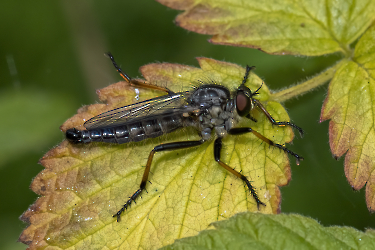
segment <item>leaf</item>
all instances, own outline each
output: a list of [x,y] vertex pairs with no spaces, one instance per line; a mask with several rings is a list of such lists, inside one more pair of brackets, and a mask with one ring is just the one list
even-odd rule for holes
[[355,52],[353,61],[349,61],[341,66],[337,71],[329,87],[328,95],[323,106],[321,116],[321,121],[331,119],[329,127],[330,145],[333,154],[337,158],[346,153],[345,160],[345,174],[350,184],[355,190],[360,190],[367,182],[366,189],[366,200],[369,211],[375,212],[375,154],[375,132],[374,128],[375,108],[375,83],[374,79],[375,75],[374,67],[375,63],[375,26],[373,25],[362,37],[357,44],[355,48]]
[[[20,235],[20,240],[35,249],[51,246],[62,248],[88,249],[98,248],[154,249],[171,243],[178,238],[195,235],[200,231],[207,228],[211,222],[228,218],[236,213],[246,211],[258,211],[255,201],[241,180],[235,177],[219,166],[213,159],[213,140],[195,148],[159,153],[155,155],[151,168],[150,181],[146,187],[147,191],[123,214],[119,223],[111,216],[116,213],[139,186],[149,152],[157,145],[163,142],[199,139],[196,132],[190,128],[152,139],[148,139],[137,143],[114,145],[102,143],[94,143],[86,145],[74,145],[64,141],[45,155],[40,162],[45,168],[34,180],[31,186],[32,190],[42,196],[20,217],[31,225]],[[264,143],[252,134],[238,136],[226,136],[223,141],[222,160],[248,177],[257,191],[262,202],[266,203],[266,207],[260,206],[260,213],[278,213],[280,204],[280,192],[278,186],[286,185],[290,179],[290,169],[287,154]],[[206,82],[214,81],[235,90],[242,81],[245,70],[236,65],[205,58],[198,58],[201,69],[175,64],[152,64],[142,67],[142,73],[149,83],[160,84],[174,91],[185,90],[200,79]],[[108,104],[96,104],[81,108],[75,116],[62,125],[62,131],[74,127],[81,129],[85,120],[105,111],[134,102],[134,89],[123,82],[119,82],[97,92],[101,100],[105,100]],[[240,121],[239,126],[250,126],[260,133],[280,144],[291,141],[293,137],[292,128],[272,126],[262,113],[255,111],[252,115],[259,121],[255,123],[247,119]],[[276,120],[289,120],[287,113],[279,103],[267,102],[266,107]],[[263,83],[255,74],[251,73],[247,85],[256,90]],[[257,98],[265,103],[271,94],[264,83]],[[149,98],[162,93],[154,91],[140,90],[141,98]]]
[[[166,0],[158,0],[169,7],[185,11],[175,19],[180,26],[199,33],[214,35],[210,41],[220,44],[227,44],[257,48],[271,54],[288,54],[313,56],[337,52],[341,52],[346,58],[336,65],[311,80],[275,94],[273,100],[284,100],[308,91],[323,83],[325,76],[335,75],[329,87],[329,92],[322,109],[321,121],[331,119],[329,134],[332,153],[337,159],[345,153],[345,174],[351,186],[358,191],[366,184],[366,198],[367,206],[370,211],[375,211],[375,165],[374,100],[374,24],[375,2],[370,0],[352,1],[250,1],[185,1],[179,5],[180,1]],[[365,32],[353,51],[349,45]]]
[[189,249],[279,249],[327,249],[331,250],[340,249],[375,249],[375,234],[374,230],[368,230],[364,233],[349,227],[323,227],[316,221],[312,219],[298,215],[290,214],[269,215],[249,213],[240,213],[227,220],[213,223],[214,229],[202,231],[197,236],[176,240],[174,244],[161,248],[164,250],[172,249],[176,250]]
[[270,54],[285,54],[314,56],[337,52],[348,53],[348,45],[357,39],[368,27],[374,19],[375,2],[370,0],[352,1],[301,1],[287,0],[283,1],[229,0],[220,1],[200,0],[180,1],[164,0],[157,1],[172,8],[185,11],[175,19],[178,25],[188,30],[203,34],[213,35],[210,41],[216,44],[250,47],[262,50]]

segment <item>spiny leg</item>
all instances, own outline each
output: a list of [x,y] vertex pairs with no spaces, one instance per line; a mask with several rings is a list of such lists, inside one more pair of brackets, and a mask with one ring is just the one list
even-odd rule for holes
[[255,66],[251,66],[251,67],[247,65],[246,68],[246,70],[244,78],[242,82],[242,85],[246,85],[245,84],[248,78],[250,71],[255,68]]
[[109,57],[113,64],[116,69],[119,73],[124,79],[126,82],[131,83],[133,79],[132,79],[124,72],[122,70],[117,64],[115,60],[114,59],[113,55],[109,52],[105,53],[105,55]]
[[[272,124],[279,126],[285,126],[287,125],[292,127],[298,130],[302,138],[304,132],[301,128],[294,124],[289,122],[284,122],[276,121],[268,112],[265,108],[260,102],[259,100],[252,98],[252,99],[256,106],[258,106],[266,116]],[[250,71],[256,67],[254,66],[250,67],[247,65],[245,74],[244,78],[242,82],[242,85],[246,85],[245,84],[248,78]],[[249,120],[250,119],[255,122],[257,122],[257,120],[249,114],[246,116]],[[258,92],[261,87],[262,87],[263,83],[262,84],[256,91],[252,93],[252,96],[259,94]]]
[[153,89],[168,92],[166,93],[171,94],[175,93],[173,92],[167,88],[149,84],[141,80],[137,79],[133,79],[124,72],[117,64],[113,56],[109,51],[108,53],[104,54],[110,58],[114,66],[119,73],[124,79],[127,82],[138,87],[145,88]]
[[203,141],[205,140],[201,140],[197,141],[185,141],[162,144],[161,144],[155,147],[154,148],[150,153],[148,159],[141,182],[139,189],[136,191],[134,193],[117,213],[113,215],[113,217],[117,217],[117,222],[119,222],[121,213],[127,209],[131,204],[133,202],[140,196],[143,190],[145,190],[146,184],[148,180],[148,176],[150,171],[151,165],[155,152],[158,152],[170,150],[174,150],[186,148],[193,147],[200,145],[205,142]]
[[246,117],[247,118],[255,122],[257,122],[257,120],[249,114],[247,114]]
[[245,128],[233,128],[228,131],[228,134],[235,135],[237,135],[250,132],[257,136],[257,137],[265,142],[271,146],[273,146],[283,150],[285,152],[291,155],[296,158],[296,164],[299,165],[300,161],[304,159],[304,158],[293,152],[284,146],[280,144],[275,143],[269,139],[259,133],[248,127],[243,127]]
[[265,108],[260,102],[259,100],[255,99],[253,99],[254,102],[257,107],[259,107],[269,120],[272,124],[279,126],[285,126],[287,125],[292,127],[298,130],[299,133],[302,138],[304,133],[304,132],[301,128],[294,124],[289,122],[284,122],[276,121],[268,112]]
[[222,147],[222,140],[221,138],[217,138],[214,143],[214,157],[217,162],[224,168],[245,182],[251,194],[255,200],[256,201],[258,210],[260,205],[267,206],[262,202],[261,202],[255,190],[248,179],[243,175],[237,171],[233,169],[229,166],[220,160],[220,156]]

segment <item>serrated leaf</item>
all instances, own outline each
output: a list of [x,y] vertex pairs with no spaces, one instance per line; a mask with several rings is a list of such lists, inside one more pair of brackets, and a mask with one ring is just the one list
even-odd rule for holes
[[203,34],[213,35],[210,41],[216,44],[221,44],[256,48],[271,54],[288,54],[314,56],[337,52],[347,53],[349,44],[356,40],[369,26],[375,18],[375,2],[370,0],[350,1],[312,1],[308,0],[300,1],[291,0],[281,1],[270,0],[266,1],[247,0],[249,1],[235,0],[214,1],[210,0],[192,0],[188,1],[170,0],[159,0],[157,1],[172,8],[185,11],[175,19],[178,25],[188,30]]
[[[30,223],[20,237],[20,241],[29,244],[31,250],[53,245],[57,248],[94,249],[108,248],[133,249],[137,248],[154,249],[171,243],[178,238],[195,235],[200,231],[207,228],[211,222],[228,218],[236,213],[246,211],[258,211],[257,204],[241,180],[235,177],[219,166],[213,159],[213,141],[209,141],[196,148],[157,153],[152,164],[147,191],[122,215],[120,223],[112,215],[116,213],[139,186],[149,152],[158,144],[166,142],[198,139],[197,132],[190,128],[153,139],[149,139],[136,143],[117,145],[98,143],[86,145],[74,145],[64,141],[45,155],[40,162],[46,168],[34,180],[31,186],[32,190],[41,196],[23,215],[21,219]],[[290,170],[288,156],[283,152],[264,143],[252,134],[237,136],[226,136],[223,141],[222,160],[249,178],[266,207],[260,206],[260,213],[279,213],[280,197],[279,186],[286,185],[290,179]],[[205,58],[198,58],[201,69],[181,65],[164,63],[147,65],[141,68],[142,73],[149,83],[160,84],[174,91],[186,90],[199,79],[206,82],[214,81],[235,90],[242,81],[245,70],[240,66]],[[107,104],[95,104],[80,109],[77,115],[70,119],[61,127],[63,131],[73,127],[81,129],[84,121],[102,112],[134,102],[135,93],[133,88],[122,81],[99,91],[100,100],[105,100]],[[280,144],[291,141],[293,137],[292,128],[272,126],[262,113],[255,111],[252,115],[259,121],[242,120],[237,126],[250,126],[260,133]],[[289,120],[287,113],[279,103],[266,101],[271,97],[268,88],[263,84],[258,97],[276,120]],[[260,78],[251,72],[248,82],[249,87],[256,90],[262,83]],[[148,90],[140,90],[140,97],[146,99],[162,93]]]
[[374,98],[375,94],[375,73],[374,69],[375,61],[375,26],[373,25],[363,36],[356,45],[354,59],[342,65],[337,71],[330,84],[328,94],[323,106],[321,116],[321,121],[331,119],[329,129],[330,145],[332,152],[337,158],[346,153],[345,160],[345,173],[348,180],[352,187],[357,190],[362,188],[366,183],[366,200],[369,211],[375,211],[375,158],[374,154],[375,150],[375,102]]
[[291,250],[296,249],[327,249],[331,250],[340,249],[375,249],[375,235],[374,230],[369,230],[365,233],[349,227],[323,227],[316,221],[310,218],[292,214],[288,215],[284,214],[275,215],[271,215],[248,213],[239,213],[228,220],[212,223],[215,229],[202,231],[196,236],[177,240],[174,244],[161,248],[164,250],[172,249],[176,250],[201,249],[263,249],[286,249]]

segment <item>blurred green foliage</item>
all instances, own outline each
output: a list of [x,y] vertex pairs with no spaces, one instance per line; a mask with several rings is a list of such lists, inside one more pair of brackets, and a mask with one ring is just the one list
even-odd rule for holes
[[[2,201],[0,209],[0,249],[25,249],[26,245],[15,242],[26,225],[17,219],[38,197],[28,188],[32,180],[43,168],[36,163],[48,150],[62,141],[64,137],[58,127],[74,114],[80,106],[97,102],[94,90],[121,80],[107,58],[102,55],[109,50],[128,74],[133,77],[141,76],[137,69],[146,63],[167,62],[198,66],[195,57],[202,56],[244,65],[249,64],[257,67],[255,73],[264,79],[269,88],[277,90],[305,80],[321,71],[339,59],[338,55],[311,58],[287,56],[272,56],[259,51],[245,48],[213,45],[207,42],[208,36],[192,33],[175,26],[173,21],[178,12],[151,0],[137,1],[43,1],[31,2],[15,0],[2,3],[0,10],[0,44],[0,115],[1,119],[0,168],[0,186]],[[305,130],[306,134],[301,140],[297,135],[290,149],[305,157],[299,167],[291,160],[292,180],[288,186],[281,188],[283,201],[281,211],[297,213],[317,219],[324,225],[352,226],[362,230],[369,227],[375,227],[375,218],[366,208],[364,190],[353,192],[345,178],[342,159],[335,161],[331,155],[328,142],[328,122],[319,123],[320,109],[326,95],[327,85],[298,98],[285,103],[292,121]]]

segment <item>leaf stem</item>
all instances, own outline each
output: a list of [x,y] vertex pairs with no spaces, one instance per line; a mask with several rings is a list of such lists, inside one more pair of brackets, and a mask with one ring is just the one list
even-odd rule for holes
[[337,69],[338,69],[344,64],[348,62],[348,59],[344,59],[340,61],[340,62],[321,73],[310,79],[302,83],[286,89],[276,92],[270,96],[270,99],[277,102],[283,102],[292,98],[306,93],[324,84],[331,79],[332,79]]

